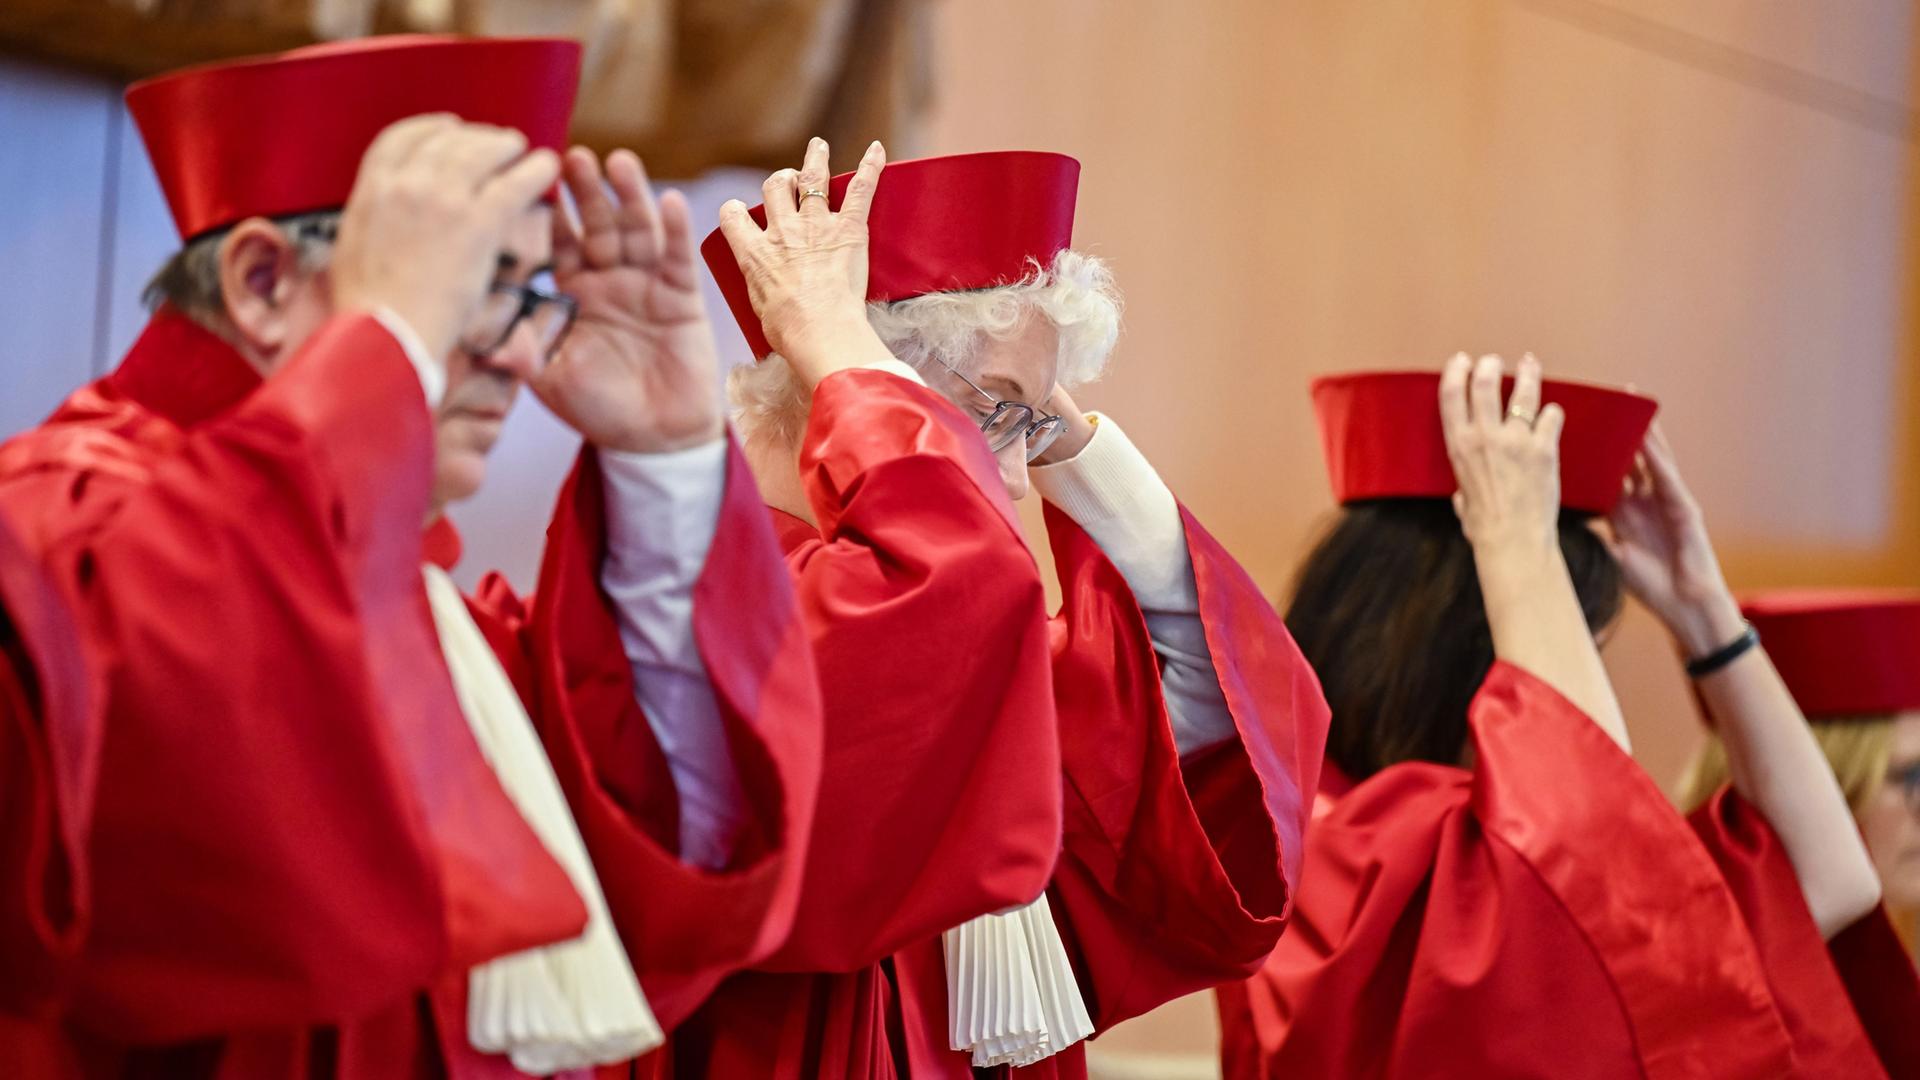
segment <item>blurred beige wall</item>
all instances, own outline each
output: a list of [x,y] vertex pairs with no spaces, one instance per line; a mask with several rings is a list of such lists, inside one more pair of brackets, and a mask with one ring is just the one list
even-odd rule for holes
[[[1555,374],[1637,384],[1655,395],[1737,586],[1848,581],[1920,583],[1919,370],[1912,357],[1915,6],[1905,0],[1603,0],[1450,0],[1446,2],[955,0],[940,7],[938,99],[926,153],[1027,146],[1071,152],[1084,161],[1077,244],[1112,259],[1130,303],[1114,374],[1086,398],[1122,419],[1174,486],[1271,591],[1279,592],[1330,505],[1305,388],[1311,374],[1346,368],[1436,364],[1451,351],[1537,352]],[[1643,762],[1671,788],[1698,735],[1685,685],[1661,632],[1636,611],[1607,650]],[[1211,1007],[1197,999],[1102,1041],[1109,1076],[1172,1076],[1207,1061]],[[1146,1064],[1123,1049],[1172,1055]]]

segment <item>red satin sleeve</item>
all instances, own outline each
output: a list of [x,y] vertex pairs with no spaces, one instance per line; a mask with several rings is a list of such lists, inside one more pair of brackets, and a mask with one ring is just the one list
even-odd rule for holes
[[1496,663],[1470,709],[1475,770],[1421,763],[1392,766],[1338,797],[1309,830],[1306,867],[1290,929],[1256,977],[1220,991],[1225,1074],[1234,1078],[1298,1076],[1415,1077],[1450,1070],[1465,1075],[1550,1075],[1558,1077],[1774,1077],[1794,1074],[1789,1040],[1740,917],[1710,860],[1649,779],[1605,734],[1555,691],[1515,667]]
[[4,519],[0,519],[0,972],[0,1010],[22,1015],[39,1015],[53,1004],[83,943],[91,914],[85,851],[100,733],[96,688],[85,661],[74,616]]
[[[708,561],[694,587],[693,628],[748,805],[746,821],[728,865],[710,872],[678,859],[677,796],[662,752],[638,703],[615,612],[600,587],[606,532],[603,486],[597,457],[587,449],[564,486],[548,534],[539,587],[519,636],[529,706],[587,845],[618,930],[657,1017],[669,1031],[694,1010],[726,974],[760,961],[785,939],[797,901],[819,775],[820,701],[815,671],[785,563],[750,471],[736,447],[729,447],[722,508]],[[491,604],[496,618],[513,611],[495,588]]]
[[1047,525],[1063,589],[1063,608],[1053,624],[1055,674],[1067,792],[1065,851],[1053,883],[1054,910],[1074,954],[1075,966],[1096,1025],[1103,1028],[1189,992],[1253,973],[1281,934],[1303,856],[1309,793],[1317,789],[1328,715],[1318,684],[1276,613],[1241,568],[1190,515],[1183,514],[1208,642],[1238,737],[1182,763],[1172,738],[1155,655],[1142,613],[1118,571],[1067,515],[1048,507]]
[[1030,901],[1043,890],[1059,850],[1061,794],[1042,584],[991,458],[974,426],[945,400],[908,380],[875,370],[832,375],[817,388],[799,465],[819,528],[790,518],[785,537],[801,613],[817,661],[825,706],[825,741],[819,804],[796,921],[790,941],[766,966],[781,970],[850,971],[986,912]]
[[1758,809],[1728,786],[1721,789],[1689,819],[1723,874],[1766,965],[1767,978],[1792,1035],[1801,1077],[1920,1076],[1920,979],[1879,908],[1837,937],[1831,946],[1822,938],[1783,846]]
[[401,348],[373,318],[343,317],[324,326],[276,376],[231,411],[184,432],[100,390],[83,391],[47,423],[0,451],[0,499],[45,570],[75,602],[90,660],[104,672],[105,720],[88,853],[94,917],[70,1023],[124,1042],[166,1042],[232,1031],[324,1022],[402,1001],[444,969],[575,933],[585,918],[577,897],[492,779],[455,705],[419,584],[420,532],[431,480],[432,430],[417,379]]
[[1920,1012],[1920,994],[1915,991],[1915,965],[1883,908],[1878,908],[1828,941],[1828,949],[1845,985],[1852,1004],[1888,1073],[1894,1076],[1920,1075],[1920,1026],[1912,1021]]

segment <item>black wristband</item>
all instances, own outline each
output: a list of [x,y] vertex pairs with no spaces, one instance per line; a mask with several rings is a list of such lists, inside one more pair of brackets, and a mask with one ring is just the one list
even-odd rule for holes
[[1752,624],[1748,623],[1742,633],[1730,643],[1705,656],[1687,661],[1685,669],[1691,679],[1700,679],[1723,669],[1760,644],[1760,634]]

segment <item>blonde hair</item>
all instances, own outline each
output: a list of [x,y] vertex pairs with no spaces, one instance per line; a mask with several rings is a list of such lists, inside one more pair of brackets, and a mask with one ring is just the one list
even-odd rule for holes
[[[1832,768],[1852,812],[1858,816],[1878,792],[1885,781],[1891,755],[1894,717],[1887,715],[1870,715],[1842,718],[1824,718],[1809,727]],[[1717,735],[1710,735],[1707,743],[1695,757],[1682,783],[1682,805],[1690,812],[1706,802],[1731,778],[1724,743]]]
[[[1032,314],[1046,318],[1059,335],[1058,383],[1069,392],[1102,375],[1120,331],[1121,300],[1110,269],[1101,259],[1069,249],[1059,252],[1048,267],[1030,260],[1028,273],[1016,282],[982,289],[933,293],[894,302],[869,302],[867,318],[893,355],[931,378],[943,363],[970,377],[978,373],[982,343],[1014,336]],[[797,443],[804,430],[811,398],[786,359],[775,352],[757,364],[736,368],[728,378],[728,391],[743,438],[785,445]]]

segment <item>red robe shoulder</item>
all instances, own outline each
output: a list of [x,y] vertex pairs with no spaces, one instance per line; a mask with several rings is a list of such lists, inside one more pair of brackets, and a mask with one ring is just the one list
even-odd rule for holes
[[[1259,591],[1190,517],[1187,521],[1210,639],[1241,740],[1183,764],[1174,748],[1144,619],[1118,574],[1069,521],[1050,522],[1068,602],[1059,619],[1044,618],[1038,577],[993,464],[971,423],[938,396],[884,373],[851,373],[820,385],[803,463],[818,525],[779,515],[820,666],[826,705],[826,770],[809,877],[792,943],[774,961],[792,973],[759,972],[731,980],[675,1044],[707,1075],[972,1076],[967,1056],[946,1046],[947,1005],[939,933],[970,917],[1027,900],[1046,886],[1091,1012],[1102,1028],[1179,994],[1251,971],[1283,927],[1327,718],[1317,685]],[[1078,1046],[1029,1070],[1036,1075],[1085,1075]]]
[[1496,663],[1470,710],[1475,770],[1412,762],[1391,767],[1332,797],[1309,833],[1304,887],[1297,895],[1294,925],[1256,976],[1220,990],[1224,1068],[1229,1077],[1497,1075],[1700,1077],[1795,1076],[1792,1038],[1769,986],[1765,960],[1711,856],[1641,769],[1564,698],[1516,667]]
[[372,318],[336,318],[263,384],[225,344],[177,315],[162,313],[113,376],[79,392],[43,425],[0,446],[0,509],[74,616],[85,662],[101,693],[85,870],[92,920],[61,1016],[94,1063],[139,1056],[131,1049],[254,1031],[321,1031],[343,1018],[397,1009],[413,1024],[412,999],[444,972],[578,932],[585,910],[493,779],[458,712],[427,613],[419,576],[420,532],[431,477],[431,427],[417,380],[398,343]]
[[1920,1077],[1920,976],[1880,907],[1828,941],[1823,940],[1778,837],[1756,808],[1728,786],[1688,818],[1717,864],[1762,955],[1770,986],[1791,1033],[1800,1077]]

